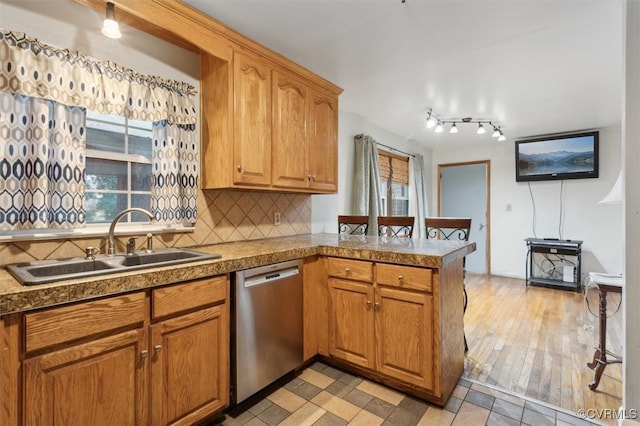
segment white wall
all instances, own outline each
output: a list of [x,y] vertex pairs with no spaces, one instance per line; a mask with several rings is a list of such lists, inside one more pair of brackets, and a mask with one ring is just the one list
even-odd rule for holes
[[[339,111],[338,148],[339,163],[338,168],[338,193],[329,195],[312,195],[312,233],[326,232],[331,233],[337,233],[337,214],[352,214],[353,175],[354,163],[354,137],[359,134],[366,134],[374,138],[377,142],[411,154],[420,154],[424,157],[425,171],[425,176],[427,180],[427,188],[431,187],[431,150],[419,146],[414,142],[389,132],[375,125],[357,114]],[[431,212],[431,204],[429,208]]]
[[[584,240],[582,269],[583,277],[591,271],[620,274],[623,269],[622,259],[623,255],[621,212],[621,205],[603,205],[596,203],[607,194],[617,177],[621,162],[621,137],[619,128],[600,128],[600,171],[598,179],[586,179],[559,181],[535,182],[528,183],[515,181],[515,141],[496,142],[493,138],[490,142],[461,150],[435,150],[433,154],[433,173],[432,180],[437,186],[437,165],[442,164],[486,160],[491,160],[490,204],[491,230],[491,274],[518,277],[525,277],[526,244],[523,240],[528,237],[548,237],[559,238],[560,208],[564,210],[564,218],[560,236],[565,239]],[[533,227],[533,206],[531,193],[535,202],[535,235]],[[432,206],[436,202],[437,187],[433,186]],[[564,188],[563,204],[560,200],[561,184]],[[507,211],[506,205],[511,203],[512,211]]]

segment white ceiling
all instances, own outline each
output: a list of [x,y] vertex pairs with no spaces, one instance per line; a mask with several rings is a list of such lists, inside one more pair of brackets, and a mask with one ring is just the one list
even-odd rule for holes
[[342,87],[345,91],[340,97],[340,110],[359,114],[378,126],[405,138],[439,149],[477,143],[489,135],[475,136],[476,125],[461,126],[458,134],[436,134],[424,125],[429,107],[442,119],[457,119],[468,117],[491,120],[501,125],[508,141],[527,136],[620,125],[621,120],[623,61],[623,0],[405,0],[302,0],[183,0],[221,22]]

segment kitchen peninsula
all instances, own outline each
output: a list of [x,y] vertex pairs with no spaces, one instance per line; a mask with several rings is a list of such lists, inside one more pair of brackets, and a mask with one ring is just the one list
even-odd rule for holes
[[[85,357],[99,341],[103,351],[110,344],[130,347],[130,353],[123,350],[123,358],[134,356],[144,362],[133,362],[136,368],[129,377],[136,377],[130,393],[118,388],[119,398],[108,403],[123,403],[129,395],[135,400],[119,413],[122,420],[147,425],[150,417],[158,414],[143,399],[164,407],[152,424],[166,423],[185,414],[175,410],[192,405],[194,419],[220,411],[228,405],[229,339],[229,296],[230,272],[300,258],[304,259],[304,354],[307,361],[319,356],[326,361],[441,405],[446,402],[463,370],[464,358],[463,323],[463,257],[475,250],[475,243],[432,240],[309,234],[295,236],[227,243],[191,248],[204,252],[221,254],[221,258],[168,267],[32,286],[22,286],[4,269],[0,270],[0,332],[2,344],[0,355],[0,421],[14,424],[24,415],[35,421],[53,414],[55,404],[47,402],[38,386],[47,386],[47,370],[67,362],[75,356]],[[173,328],[192,320],[197,324],[208,324],[212,328],[198,331],[217,330],[216,339],[199,348],[210,354],[210,345],[215,344],[221,351],[215,358],[218,365],[215,391],[206,395],[197,395],[198,401],[176,401],[181,395],[171,395],[170,377],[158,378],[167,369],[153,364],[170,356],[185,356],[181,351],[171,352],[169,333]],[[22,396],[19,390],[36,394],[36,399]],[[168,389],[169,395],[155,395],[158,389]],[[97,368],[86,374],[102,374],[103,369]],[[74,393],[91,395],[90,388]],[[130,368],[125,362],[114,367]],[[111,376],[120,376],[117,368]]]

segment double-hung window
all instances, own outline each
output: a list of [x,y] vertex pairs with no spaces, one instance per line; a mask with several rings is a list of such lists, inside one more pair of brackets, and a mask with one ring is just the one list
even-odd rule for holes
[[379,149],[378,154],[379,158],[381,186],[383,209],[382,215],[387,216],[409,216],[409,170],[408,165],[409,161],[408,157],[396,155]]
[[[133,207],[137,207],[150,210],[150,203],[152,172],[152,123],[128,119],[120,116],[97,114],[87,110],[86,126],[87,130],[86,141],[86,157],[85,192],[86,220],[87,224],[109,223],[122,210]],[[144,215],[136,213],[122,218],[121,222],[148,222],[148,218]]]

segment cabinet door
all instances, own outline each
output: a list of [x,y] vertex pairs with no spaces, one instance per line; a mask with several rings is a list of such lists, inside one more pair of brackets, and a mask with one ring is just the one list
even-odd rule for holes
[[329,354],[364,367],[374,368],[374,321],[373,298],[374,294],[372,285],[331,278],[328,280],[329,292]]
[[427,389],[433,389],[434,378],[433,351],[433,297],[428,294],[381,287],[376,290],[375,312],[376,358],[376,369],[381,373]]
[[234,58],[234,156],[234,184],[261,185],[269,186],[271,178],[271,126],[272,122],[271,107],[271,69],[257,59],[235,53]]
[[229,388],[229,322],[228,303],[177,317],[152,325],[151,368],[152,383],[151,424],[156,425],[190,425],[223,408],[228,404]]
[[315,92],[311,92],[309,123],[309,162],[310,188],[324,192],[337,192],[337,140],[338,108],[337,99]]
[[308,158],[307,122],[309,89],[301,82],[285,74],[274,71],[273,76],[273,140],[272,185],[291,188],[307,188],[309,183]]
[[146,382],[148,363],[144,352],[148,343],[147,328],[123,333],[25,360],[23,364],[24,378],[24,386],[23,411],[26,425],[63,425],[67,426],[106,425],[148,425],[148,383]]

